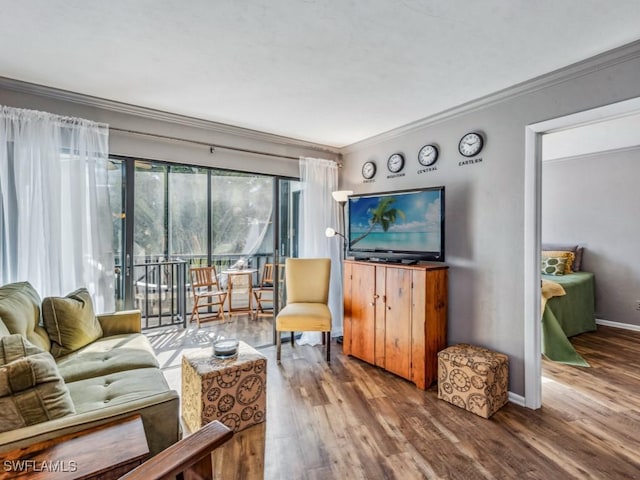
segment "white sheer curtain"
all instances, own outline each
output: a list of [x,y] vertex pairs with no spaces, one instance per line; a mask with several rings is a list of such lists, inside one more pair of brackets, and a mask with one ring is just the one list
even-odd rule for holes
[[109,202],[107,177],[108,159],[108,126],[81,119],[64,117],[42,112],[5,107],[1,107],[0,114],[0,280],[2,284],[17,281],[29,281],[42,296],[64,295],[80,287],[86,287],[92,294],[97,312],[113,311],[115,306],[114,291],[114,260],[112,244],[112,216]]
[[[329,160],[301,157],[300,162],[300,175],[302,187],[299,224],[300,228],[299,247],[299,254],[301,258],[308,257],[329,257],[332,261],[331,278],[329,298],[329,307],[331,311],[333,320],[332,327],[332,336],[341,336],[343,332],[343,309],[342,286],[341,248],[340,239],[336,237],[328,239],[325,235],[325,228],[338,224],[338,204],[332,199],[332,192],[338,189],[338,168],[335,162]],[[300,344],[308,344],[313,345],[321,343],[321,332],[304,332],[298,342]]]

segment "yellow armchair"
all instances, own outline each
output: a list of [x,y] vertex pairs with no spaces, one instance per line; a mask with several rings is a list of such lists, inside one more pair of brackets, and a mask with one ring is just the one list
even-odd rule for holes
[[285,269],[287,296],[287,304],[279,313],[276,318],[277,362],[281,359],[281,331],[291,331],[292,346],[295,346],[293,335],[297,331],[318,331],[322,332],[323,343],[326,347],[326,360],[330,362],[330,337],[332,322],[332,317],[328,305],[331,264],[330,258],[287,258],[285,265]]

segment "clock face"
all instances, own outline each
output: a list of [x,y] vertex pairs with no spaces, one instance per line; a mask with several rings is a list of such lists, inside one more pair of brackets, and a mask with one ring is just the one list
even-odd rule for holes
[[362,176],[366,179],[370,179],[374,177],[376,172],[376,164],[372,161],[369,161],[365,162],[362,168]]
[[399,153],[395,153],[388,158],[387,164],[388,170],[393,173],[399,172],[403,169],[405,161],[403,155]]
[[478,133],[472,132],[464,135],[460,141],[458,146],[460,154],[466,157],[470,157],[476,155],[482,150],[483,146],[483,137]]
[[264,386],[263,381],[258,375],[253,374],[246,377],[239,385],[236,393],[238,402],[243,405],[249,405],[255,402],[259,398],[263,391]]
[[420,150],[418,154],[418,160],[421,165],[426,166],[431,166],[437,161],[439,152],[435,145],[424,145]]

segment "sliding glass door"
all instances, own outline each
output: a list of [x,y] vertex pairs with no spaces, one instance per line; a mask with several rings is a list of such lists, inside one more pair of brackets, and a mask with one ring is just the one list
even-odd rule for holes
[[[298,257],[298,231],[300,196],[300,182],[296,180],[286,179],[278,179],[277,188],[278,208],[276,218],[277,232],[275,240],[276,248],[276,260],[279,265],[284,266],[287,258],[294,258]],[[286,286],[285,279],[279,277],[276,282],[277,293],[273,295],[276,299],[273,311],[278,312],[286,303]],[[288,341],[290,337],[288,332],[280,332],[284,341]],[[279,275],[286,275],[286,269],[282,268],[277,270]],[[275,337],[278,333],[275,329],[275,321],[273,330],[275,343]]]
[[[265,175],[118,157],[111,159],[110,189],[114,222],[114,249],[116,253],[117,295],[118,308],[136,308],[141,310],[145,319],[142,326],[148,328],[179,324],[188,325],[191,302],[189,271],[190,267],[215,265],[224,289],[229,287],[229,273],[241,267],[250,279],[243,296],[235,289],[233,297],[225,307],[229,312],[244,311],[247,317],[268,322],[268,328],[253,343],[272,343],[275,336],[273,318],[284,301],[283,270],[275,268],[276,280],[266,286],[276,291],[257,302],[251,288],[264,287],[262,279],[265,265],[277,265],[289,256],[297,256],[297,226],[299,181]],[[255,330],[259,322],[247,325],[247,329]]]

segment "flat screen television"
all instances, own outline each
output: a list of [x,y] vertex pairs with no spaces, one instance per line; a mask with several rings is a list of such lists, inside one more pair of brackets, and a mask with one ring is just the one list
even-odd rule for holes
[[413,263],[420,260],[433,261],[445,261],[444,223],[445,217],[444,186],[438,186],[411,190],[353,195],[348,198],[348,255],[355,258],[368,260]]

